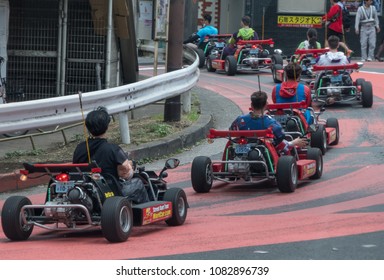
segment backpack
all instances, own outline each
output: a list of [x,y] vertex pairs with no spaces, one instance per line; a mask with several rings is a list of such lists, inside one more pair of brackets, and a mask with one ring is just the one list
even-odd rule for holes
[[342,20],[344,29],[349,29],[351,26],[351,19],[350,12],[345,8],[346,7],[342,8]]

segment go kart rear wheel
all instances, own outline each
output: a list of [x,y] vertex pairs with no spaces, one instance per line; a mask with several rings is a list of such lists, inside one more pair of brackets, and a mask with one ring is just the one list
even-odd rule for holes
[[297,186],[298,182],[298,173],[297,164],[295,158],[292,156],[281,156],[278,161],[277,166],[277,175],[276,173],[277,185],[278,189],[283,193],[289,193],[294,192]]
[[361,86],[365,81],[365,79],[363,78],[359,78],[357,79],[356,80],[356,86]]
[[[27,240],[31,234],[33,230],[34,226],[33,224],[25,224],[22,219],[21,214],[21,210],[24,206],[32,204],[29,198],[22,196],[11,196],[4,203],[1,215],[1,220],[3,231],[7,238],[14,241],[18,241]],[[23,211],[28,221],[28,216],[34,216],[34,209],[27,209]]]
[[310,179],[317,179],[321,178],[323,170],[323,156],[321,151],[317,148],[308,148],[307,153],[307,159],[315,160],[316,162],[316,170],[315,174],[310,177]]
[[371,108],[373,103],[373,93],[372,86],[371,82],[367,81],[364,81],[361,86],[361,94],[362,106],[365,108]]
[[272,55],[271,58],[273,64],[275,65],[280,64],[278,65],[283,65],[284,61],[283,63],[283,58],[281,54],[278,54],[276,53]]
[[225,73],[226,72],[228,76],[232,76],[236,74],[237,70],[237,62],[234,56],[230,55],[226,57],[225,62],[225,66],[224,64],[225,69]]
[[199,48],[197,48],[196,50],[195,48],[195,52],[197,53],[199,59],[199,63],[198,67],[200,68],[204,67],[205,63],[205,54],[203,50]]
[[212,186],[213,182],[212,162],[210,158],[205,156],[197,156],[199,157],[195,157],[192,163],[191,172],[191,178],[193,189],[198,193],[205,193],[209,192]]
[[273,79],[274,83],[281,83],[282,81],[277,74],[277,71],[282,70],[283,70],[283,65],[281,64],[273,64],[271,68],[272,74]]
[[132,228],[133,224],[133,214],[131,206],[131,202],[127,198],[119,196],[114,196],[106,199],[103,205],[101,215],[101,226],[103,235],[108,241],[113,242],[122,242],[127,240],[131,233]]
[[212,60],[216,59],[216,56],[214,55],[209,55],[207,58],[206,63],[206,67],[208,72],[215,72],[216,70],[216,68],[213,68],[212,64]]
[[321,124],[320,123],[316,131],[312,132],[311,137],[311,147],[315,147],[320,149],[323,155],[326,153],[327,147],[327,139],[325,127]]
[[172,202],[172,216],[170,219],[166,220],[166,223],[171,226],[177,226],[181,225],[185,222],[187,214],[188,205],[186,196],[185,191],[179,188],[173,188],[167,190],[164,195],[163,200]]
[[326,121],[326,127],[335,128],[336,132],[336,138],[334,142],[330,143],[330,145],[336,145],[338,144],[340,135],[339,130],[339,126],[338,119],[334,118],[328,118]]

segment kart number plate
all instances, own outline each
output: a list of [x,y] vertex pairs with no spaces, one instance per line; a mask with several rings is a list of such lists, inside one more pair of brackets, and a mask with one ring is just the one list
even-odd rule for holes
[[256,49],[252,49],[248,52],[253,55],[254,55],[258,54],[258,50]]
[[247,145],[237,145],[235,148],[235,153],[238,154],[245,154],[249,152],[250,151],[250,147]]
[[225,44],[224,42],[216,42],[215,45],[217,48],[224,48]]
[[276,121],[282,124],[285,124],[287,121],[288,117],[285,115],[275,115],[274,117]]
[[342,76],[340,75],[336,75],[338,76],[332,76],[331,79],[330,77],[331,83],[342,82]]
[[74,181],[68,181],[64,182],[56,182],[56,185],[55,189],[56,193],[66,193],[71,189],[74,187],[75,183]]

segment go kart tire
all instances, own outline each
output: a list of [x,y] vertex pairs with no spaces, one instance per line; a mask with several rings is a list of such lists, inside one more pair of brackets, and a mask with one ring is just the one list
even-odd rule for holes
[[307,159],[315,160],[316,162],[316,173],[309,178],[311,179],[317,179],[321,178],[323,171],[323,156],[321,151],[317,148],[308,148],[307,153]]
[[203,68],[205,64],[205,55],[203,50],[199,48],[195,49],[196,54],[198,55],[199,61],[198,67],[201,68]]
[[276,54],[276,53],[271,56],[272,64],[276,65],[277,64],[283,65],[284,63],[283,58],[280,54]]
[[365,81],[365,79],[363,78],[359,78],[357,79],[356,80],[356,86],[361,86]]
[[172,217],[169,219],[165,221],[168,225],[173,226],[178,226],[184,224],[185,220],[186,220],[187,214],[188,205],[186,196],[185,191],[179,188],[173,188],[167,190],[164,195],[163,200],[172,202]]
[[340,134],[339,130],[339,126],[338,119],[334,118],[328,118],[326,121],[326,127],[335,128],[336,130],[336,138],[334,142],[330,143],[330,145],[337,145],[339,142]]
[[[11,196],[4,203],[1,215],[1,221],[4,234],[11,240],[18,241],[27,240],[33,231],[34,225],[23,224],[21,217],[21,210],[23,206],[32,204],[29,198],[22,196]],[[27,216],[34,216],[34,209],[28,209],[24,211]]]
[[364,81],[361,86],[361,94],[362,106],[365,108],[371,108],[373,103],[373,93],[372,86],[371,82],[367,81]]
[[127,198],[119,196],[114,196],[106,199],[103,205],[101,213],[101,226],[103,235],[108,241],[113,242],[122,242],[127,240],[131,233],[133,225],[133,214],[132,210],[131,203]]
[[279,83],[284,82],[280,80],[277,75],[277,71],[279,70],[283,70],[283,65],[281,64],[273,64],[271,69],[272,73],[272,76],[274,83]]
[[208,72],[216,72],[216,68],[213,68],[212,64],[212,60],[216,59],[216,56],[212,55],[211,55],[207,57],[206,63],[206,67]]
[[312,133],[311,136],[311,147],[315,147],[320,149],[323,155],[326,153],[327,147],[327,139],[325,127],[321,124],[320,124],[317,129],[317,130]]
[[277,166],[277,171],[276,178],[277,188],[283,193],[290,193],[294,192],[297,187],[298,181],[298,170],[296,161],[294,157],[292,156],[281,156],[278,161]]
[[225,60],[225,66],[224,64],[225,71],[228,76],[234,76],[236,74],[237,70],[237,62],[234,56],[230,55],[231,56],[227,56]]
[[205,193],[209,192],[211,188],[213,183],[212,164],[211,160],[209,157],[203,156],[197,156],[199,157],[195,157],[192,163],[191,172],[191,178],[193,189],[198,193]]

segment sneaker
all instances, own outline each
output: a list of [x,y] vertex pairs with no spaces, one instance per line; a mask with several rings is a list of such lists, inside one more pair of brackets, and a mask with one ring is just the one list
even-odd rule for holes
[[369,58],[368,57],[367,62],[372,62],[372,58]]
[[375,59],[380,62],[384,62],[382,61],[384,60],[379,57],[375,56]]
[[366,59],[362,59],[359,61],[364,62],[366,61]]

